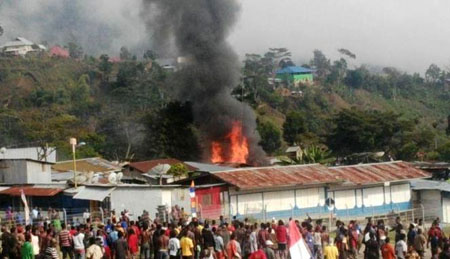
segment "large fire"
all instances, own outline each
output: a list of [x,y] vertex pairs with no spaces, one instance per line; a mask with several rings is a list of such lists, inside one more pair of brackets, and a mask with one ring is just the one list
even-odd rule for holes
[[216,163],[236,163],[243,164],[247,163],[249,151],[247,138],[242,134],[242,123],[239,121],[234,121],[232,127],[231,131],[225,137],[223,141],[213,141],[211,144],[211,162]]

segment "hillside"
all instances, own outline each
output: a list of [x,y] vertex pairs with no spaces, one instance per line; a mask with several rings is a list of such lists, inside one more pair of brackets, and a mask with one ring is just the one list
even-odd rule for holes
[[[130,58],[117,62],[110,62],[108,57],[76,59],[41,56],[22,58],[0,58],[0,146],[15,147],[50,144],[57,147],[60,160],[70,158],[69,135],[89,143],[79,149],[78,157],[101,156],[114,160],[135,160],[159,157],[174,157],[187,160],[201,160],[202,155],[201,138],[192,120],[190,104],[178,103],[172,97],[170,77],[177,75],[160,67],[157,62],[147,59],[137,61]],[[233,94],[251,105],[258,116],[258,130],[262,137],[262,146],[271,155],[282,154],[285,147],[295,142],[303,147],[320,147],[321,151],[330,150],[337,156],[363,151],[385,151],[398,158],[409,160],[422,159],[432,160],[447,159],[450,145],[446,130],[448,126],[447,117],[450,113],[450,88],[446,80],[448,73],[442,70],[436,78],[407,74],[391,68],[384,69],[382,73],[373,73],[362,67],[351,69],[342,66],[345,59],[332,62],[316,54],[309,65],[317,70],[314,84],[294,86],[287,84],[275,85],[267,80],[279,65],[280,57],[266,55],[249,55],[243,65],[244,80],[241,86],[237,86]],[[345,115],[345,111],[354,111],[347,116],[357,116],[361,126],[358,130],[365,129],[370,132],[380,130],[379,135],[370,136],[370,146],[358,138],[358,147],[345,146],[347,142],[333,142],[344,128],[340,127],[339,115]],[[386,118],[385,123],[392,126],[386,135],[386,128],[374,129]]]

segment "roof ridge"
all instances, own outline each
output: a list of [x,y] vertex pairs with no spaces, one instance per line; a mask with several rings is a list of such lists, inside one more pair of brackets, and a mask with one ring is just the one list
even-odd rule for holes
[[369,166],[375,165],[388,164],[405,163],[405,161],[401,160],[396,160],[394,161],[377,162],[369,163],[358,164],[350,165],[344,165],[328,167],[330,169],[334,169],[346,167],[352,167]]
[[318,163],[314,163],[312,164],[300,164],[283,166],[283,165],[270,166],[254,167],[246,167],[236,168],[228,170],[212,172],[215,173],[222,173],[240,171],[252,170],[271,169],[282,168],[301,167],[307,167],[320,165],[326,168],[329,168]]

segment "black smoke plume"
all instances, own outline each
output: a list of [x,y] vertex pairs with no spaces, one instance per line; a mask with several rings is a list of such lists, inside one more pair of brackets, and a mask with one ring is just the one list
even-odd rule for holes
[[144,16],[147,21],[148,28],[151,33],[153,44],[157,52],[163,55],[180,56],[185,57],[187,61],[185,65],[171,77],[170,85],[176,89],[179,99],[191,102],[193,106],[195,122],[201,130],[203,140],[202,144],[205,151],[205,158],[209,158],[210,142],[220,140],[230,132],[233,121],[242,121],[244,133],[248,139],[250,151],[248,162],[252,164],[263,164],[265,155],[258,143],[260,138],[256,130],[255,115],[249,106],[238,101],[231,96],[232,89],[240,83],[240,64],[237,56],[226,40],[229,33],[237,18],[239,7],[235,0],[145,0],[145,12]]

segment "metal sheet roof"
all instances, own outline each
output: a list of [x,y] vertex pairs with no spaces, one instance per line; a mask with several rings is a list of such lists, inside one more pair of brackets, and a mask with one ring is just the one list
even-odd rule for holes
[[411,183],[411,188],[414,190],[437,190],[446,192],[450,192],[450,183],[443,181],[424,180],[422,179],[417,179],[410,181]]
[[394,181],[408,180],[420,178],[426,178],[432,175],[414,167],[409,163],[401,161],[390,162],[367,164],[362,164],[346,166],[332,167],[329,168],[336,176],[345,181],[359,185],[380,183]]
[[51,197],[54,196],[62,191],[62,189],[58,188],[44,188],[29,186],[14,186],[16,187],[11,187],[5,190],[0,191],[0,194],[14,196],[20,196],[21,194],[21,190],[23,190],[25,195],[30,196]]
[[196,168],[179,160],[171,158],[167,159],[158,159],[146,161],[136,162],[131,163],[126,166],[131,167],[143,173],[148,173],[151,169],[160,164],[167,164],[172,165],[180,163],[184,164],[190,171],[194,171],[198,168]]
[[234,170],[215,172],[212,174],[223,181],[244,190],[268,188],[275,188],[302,185],[308,185],[339,182],[340,180],[337,175],[335,175],[329,171],[327,167],[319,164],[311,164],[307,165],[279,166],[272,167],[250,168],[243,168]]
[[231,170],[234,168],[230,167],[222,166],[214,164],[203,163],[197,162],[186,161],[184,163],[191,166],[198,169],[196,170],[199,171],[210,172],[219,171]]
[[303,73],[312,73],[314,70],[307,68],[299,66],[290,66],[276,71],[276,74],[286,74]]
[[[120,166],[114,163],[104,159],[96,157],[90,158],[80,159],[76,160],[77,171],[82,172],[89,172],[91,171],[96,172],[101,172],[118,171],[122,170]],[[58,172],[66,172],[73,171],[73,160],[58,162],[52,166],[53,171]]]
[[113,190],[114,192],[115,187],[111,188],[92,187],[88,187],[86,186],[85,188],[80,190],[73,198],[74,199],[88,200],[103,201]]

